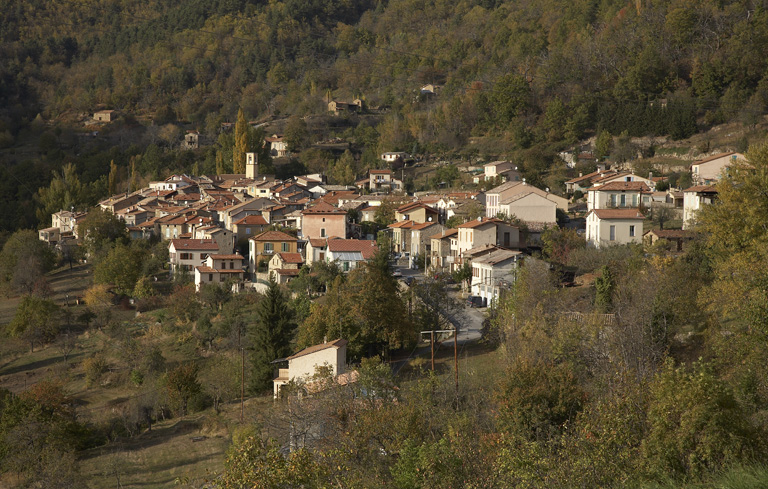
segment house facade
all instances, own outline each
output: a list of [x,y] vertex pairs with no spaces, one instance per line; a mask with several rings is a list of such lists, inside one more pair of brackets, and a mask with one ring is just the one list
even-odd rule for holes
[[347,238],[347,212],[322,201],[312,207],[301,211],[302,221],[302,238],[307,239],[333,237]]
[[171,275],[180,272],[189,273],[193,273],[195,268],[204,264],[209,255],[214,254],[219,254],[219,246],[214,240],[198,239],[172,239],[169,244],[169,260]]
[[395,221],[406,221],[410,220],[417,223],[436,222],[438,221],[439,214],[438,210],[420,202],[412,202],[398,207],[395,212]]
[[346,352],[347,340],[339,339],[309,347],[284,359],[277,359],[288,362],[288,368],[278,370],[278,377],[274,379],[274,397],[278,398],[282,387],[293,380],[308,381],[316,372],[318,367],[326,366],[330,368],[331,373],[334,377],[346,373]]
[[643,234],[643,220],[645,216],[636,209],[593,209],[588,214],[586,220],[586,240],[588,244],[597,248],[613,245],[617,245],[641,242]]
[[650,195],[652,190],[643,182],[630,182],[617,181],[590,188],[588,191],[587,210],[598,209],[623,208],[638,208],[643,202],[643,195]]
[[732,152],[727,152],[714,155],[694,162],[690,167],[693,183],[697,185],[710,185],[716,183],[722,176],[726,172],[728,167],[738,162],[746,163],[746,157],[742,153]]
[[332,262],[336,262],[343,272],[348,272],[357,268],[371,259],[377,250],[376,242],[372,240],[332,239],[327,241],[327,249],[326,260]]
[[524,181],[521,182],[514,181],[507,182],[486,192],[485,196],[486,216],[490,218],[496,217],[501,211],[501,203],[510,199],[515,196],[520,194],[535,193],[555,203],[557,207],[567,212],[568,208],[568,200],[553,194],[547,190],[543,190],[528,184]]
[[553,201],[533,192],[521,193],[504,200],[499,203],[499,212],[504,215],[510,217],[514,216],[526,222],[552,224],[556,224],[557,208],[557,204]]
[[266,231],[249,239],[249,270],[252,275],[258,272],[259,264],[263,263],[266,266],[275,253],[296,253],[298,240],[294,237],[280,231]]
[[472,295],[479,296],[488,304],[499,299],[501,290],[509,288],[515,282],[519,265],[522,260],[522,253],[518,251],[499,249],[485,255],[474,258],[472,262],[472,276],[470,284]]
[[499,246],[506,248],[516,248],[520,247],[520,236],[518,228],[499,219],[493,218],[480,218],[467,222],[458,226],[458,247],[457,252],[459,256],[464,252],[471,249],[487,245]]
[[699,185],[688,188],[683,191],[683,229],[689,229],[695,226],[698,212],[705,206],[713,203],[717,198],[718,191],[715,185]]
[[206,259],[204,265],[195,267],[195,283],[196,291],[200,291],[203,286],[210,283],[217,284],[225,283],[229,281],[233,281],[239,283],[243,282],[245,273],[243,268],[244,258],[238,254],[225,255],[215,254],[210,254]]

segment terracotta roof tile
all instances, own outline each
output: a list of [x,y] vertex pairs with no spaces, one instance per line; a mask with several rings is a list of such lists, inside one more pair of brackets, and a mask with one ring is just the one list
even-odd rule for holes
[[208,250],[218,250],[219,248],[218,244],[213,240],[199,239],[175,239],[170,241],[171,243],[177,251],[180,250],[199,250],[203,251]]
[[289,241],[293,242],[297,241],[297,238],[282,232],[272,230],[274,231],[266,231],[256,236],[250,238],[251,240],[260,241]]
[[286,360],[290,360],[306,355],[317,352],[323,350],[327,348],[339,348],[345,346],[349,341],[342,339],[338,339],[336,340],[321,344],[308,347],[291,356],[287,357]]

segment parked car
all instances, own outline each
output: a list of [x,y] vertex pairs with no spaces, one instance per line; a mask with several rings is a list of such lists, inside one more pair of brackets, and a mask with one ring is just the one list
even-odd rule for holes
[[483,298],[479,296],[468,296],[467,299],[467,307],[483,307]]
[[414,277],[410,276],[406,277],[405,277],[403,281],[407,286],[411,286],[415,281]]
[[402,271],[398,269],[395,269],[393,272],[393,276],[396,277],[402,277]]

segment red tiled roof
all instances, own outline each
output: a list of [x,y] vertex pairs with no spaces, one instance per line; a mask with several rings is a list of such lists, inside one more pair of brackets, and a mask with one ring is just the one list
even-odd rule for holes
[[344,215],[347,213],[343,210],[333,206],[326,202],[321,201],[314,206],[302,211],[302,215],[317,214]]
[[496,224],[503,223],[505,222],[501,220],[496,218],[486,218],[484,217],[480,219],[471,220],[456,227],[459,228],[473,228],[493,223]]
[[284,263],[297,264],[302,264],[304,261],[300,253],[285,252],[281,252],[277,254],[281,259]]
[[371,169],[373,170],[369,170],[369,174],[392,174],[392,171],[388,169]]
[[389,225],[388,227],[391,228],[412,228],[415,223],[414,221],[410,220],[402,220],[404,221],[399,221]]
[[699,186],[695,186],[685,189],[684,192],[704,192],[717,193],[717,187],[714,185],[697,185]]
[[447,238],[454,235],[458,233],[458,229],[447,229],[442,232],[431,236],[430,235],[430,239],[438,239]]
[[702,164],[718,159],[725,157],[726,157],[737,154],[736,152],[725,152],[727,153],[722,153],[710,156],[706,158],[699,160],[693,162],[692,165],[697,165]]
[[320,351],[331,347],[335,348],[339,348],[345,346],[349,341],[342,339],[338,339],[333,341],[324,343],[317,345],[311,346],[302,350],[295,354],[286,358],[286,360],[291,360],[302,356]]
[[280,231],[273,231],[266,231],[256,236],[250,238],[251,240],[258,241],[297,241],[297,238],[287,234]]
[[417,223],[413,225],[412,229],[415,230],[421,230],[431,226],[437,224],[436,222],[426,222],[424,223]]
[[176,250],[218,250],[219,247],[215,240],[199,239],[175,239],[170,241]]
[[241,269],[215,269],[204,265],[196,267],[196,269],[202,273],[214,273],[237,274],[242,274],[245,272]]
[[403,205],[395,210],[400,213],[405,212],[419,208],[423,208],[427,210],[436,213],[438,212],[436,210],[420,202],[414,202]]
[[651,190],[643,181],[631,181],[629,182],[621,181],[610,182],[598,187],[589,188],[589,191],[639,191],[646,192]]
[[240,225],[268,225],[268,224],[264,217],[260,215],[250,215],[244,217],[233,224]]
[[327,240],[323,238],[310,238],[310,240],[309,241],[312,247],[323,247],[327,246]]
[[328,250],[332,252],[360,252],[366,260],[371,258],[375,253],[377,249],[376,241],[371,240],[335,239],[337,240],[329,240],[328,245]]
[[210,258],[216,259],[235,260],[244,260],[244,257],[239,254],[212,254],[211,253]]

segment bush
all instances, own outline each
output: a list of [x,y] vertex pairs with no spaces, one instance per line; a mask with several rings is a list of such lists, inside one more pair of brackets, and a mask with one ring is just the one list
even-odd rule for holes
[[108,365],[105,359],[101,355],[96,355],[84,360],[82,365],[85,373],[85,377],[87,386],[91,387],[97,383],[108,369]]

